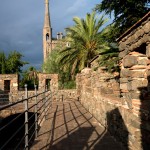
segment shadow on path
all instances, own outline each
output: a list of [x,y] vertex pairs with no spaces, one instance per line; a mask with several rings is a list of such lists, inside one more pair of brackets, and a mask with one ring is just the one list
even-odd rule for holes
[[[36,149],[37,146],[40,150],[48,149],[51,150],[94,150],[98,150],[102,149],[107,150],[113,149],[118,150],[125,150],[121,144],[115,141],[115,139],[111,136],[110,135],[104,127],[100,126],[96,119],[94,119],[90,113],[78,102],[68,101],[70,102],[63,102],[54,103],[52,108],[56,111],[54,113],[55,117],[55,121],[53,121],[52,129],[51,130],[48,139],[49,137],[49,142],[42,146],[41,147],[37,144],[41,142],[37,142],[35,147],[32,148]],[[48,126],[44,126],[45,129]]]

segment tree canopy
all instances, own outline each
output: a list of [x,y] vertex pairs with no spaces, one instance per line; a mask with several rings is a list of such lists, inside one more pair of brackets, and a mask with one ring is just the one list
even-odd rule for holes
[[20,88],[24,88],[24,85],[27,84],[28,85],[28,89],[31,90],[32,89],[33,90],[36,84],[38,87],[38,82],[39,80],[38,75],[39,71],[35,68],[32,66],[31,66],[26,70],[24,70],[21,74],[22,80],[21,78],[20,85],[19,83]]
[[141,18],[150,10],[150,4],[149,6],[150,0],[124,0],[126,1],[120,0],[102,0],[102,2],[101,3],[96,5],[95,10],[97,10],[99,12],[105,12],[105,13],[113,16],[114,14],[114,28],[113,37],[117,37],[124,32],[129,28]]
[[9,74],[14,73],[18,73],[22,71],[21,68],[22,67],[26,64],[29,64],[26,62],[21,60],[23,56],[22,54],[16,51],[11,51],[8,56],[8,57],[3,53],[5,52],[0,52],[0,74],[4,74],[5,73]]
[[71,75],[73,76],[78,72],[79,72],[85,67],[91,66],[90,65],[90,61],[103,50],[109,48],[107,43],[102,39],[102,34],[101,30],[100,30],[102,26],[106,23],[107,19],[104,19],[104,16],[98,17],[95,12],[90,13],[92,14],[87,14],[85,19],[81,19],[78,17],[74,17],[73,20],[75,24],[76,25],[66,28],[66,38],[70,43],[70,47],[68,47],[60,51],[60,57],[59,61],[63,67],[64,71],[65,69],[70,70]]

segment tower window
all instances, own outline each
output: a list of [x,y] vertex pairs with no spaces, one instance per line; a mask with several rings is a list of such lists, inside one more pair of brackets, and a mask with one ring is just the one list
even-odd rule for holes
[[46,37],[46,41],[49,40],[49,34],[47,32]]
[[66,44],[66,47],[70,47],[70,43],[68,41]]

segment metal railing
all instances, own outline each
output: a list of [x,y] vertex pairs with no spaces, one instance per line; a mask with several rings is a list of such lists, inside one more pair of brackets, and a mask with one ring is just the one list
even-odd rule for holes
[[[23,149],[28,150],[30,145],[32,144],[35,138],[37,138],[38,134],[38,131],[42,123],[46,118],[48,111],[51,106],[52,99],[52,95],[51,91],[48,91],[46,87],[45,92],[37,93],[37,88],[35,85],[35,95],[30,97],[28,97],[28,94],[27,85],[25,85],[25,99],[3,106],[0,109],[0,113],[2,113],[2,111],[13,108],[23,106],[23,110],[24,109],[21,113],[19,113],[12,119],[6,124],[2,124],[1,126],[1,123],[3,123],[3,119],[0,120],[2,120],[0,123],[0,137],[2,138],[4,138],[0,140],[6,139],[5,140],[4,142],[0,141],[0,150],[4,150],[10,148],[7,146],[10,146],[10,143],[14,143],[13,148],[14,150],[17,149]],[[9,138],[5,139],[5,138],[5,135],[2,133],[7,133],[8,125],[9,127],[14,123],[16,123],[16,120],[20,120],[18,119],[22,117],[24,118],[24,121],[19,127]],[[17,135],[24,135],[18,139],[20,140],[17,140]],[[23,131],[25,133],[21,134],[23,133],[19,133]]]

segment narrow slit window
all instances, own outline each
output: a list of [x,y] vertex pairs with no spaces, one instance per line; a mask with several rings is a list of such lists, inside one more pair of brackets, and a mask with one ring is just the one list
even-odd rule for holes
[[47,32],[46,37],[46,41],[49,40],[49,34]]

